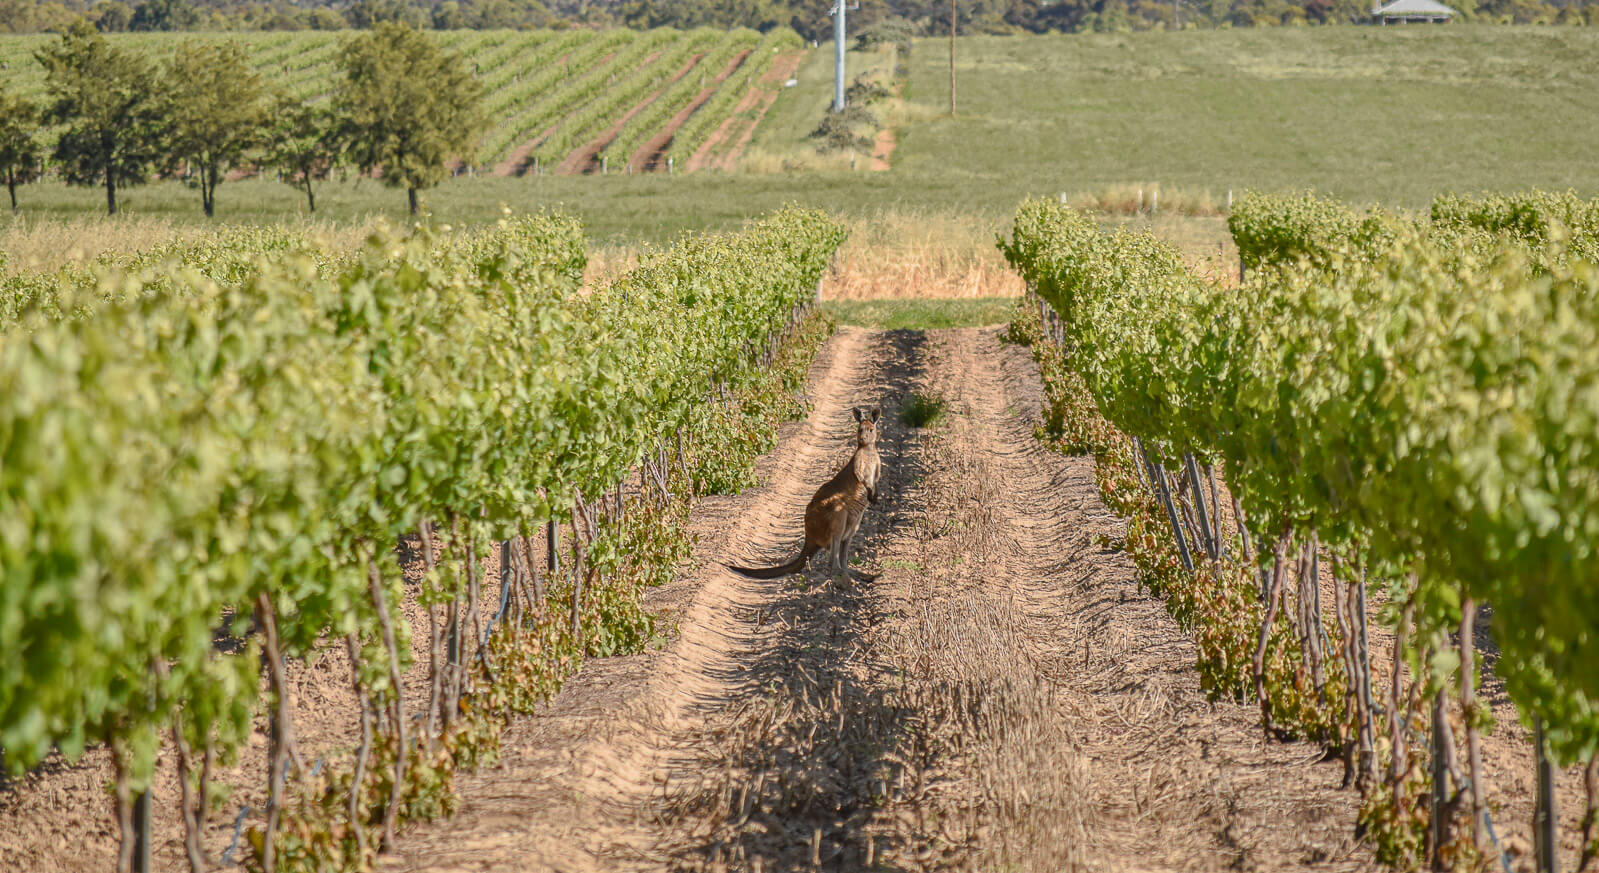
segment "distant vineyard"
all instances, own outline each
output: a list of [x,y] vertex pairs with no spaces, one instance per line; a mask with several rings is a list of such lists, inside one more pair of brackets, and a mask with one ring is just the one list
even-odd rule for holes
[[[533,172],[637,172],[681,168],[713,162],[724,166],[733,138],[724,131],[748,125],[738,112],[756,90],[774,91],[773,62],[781,54],[803,50],[801,39],[787,28],[763,35],[747,29],[682,31],[665,28],[648,31],[450,31],[437,34],[441,46],[457,52],[485,88],[484,108],[492,123],[471,163],[475,170],[504,176]],[[179,40],[235,40],[249,51],[253,66],[271,88],[310,102],[324,101],[334,85],[339,34],[323,32],[294,33],[180,34],[158,33],[115,35],[115,43],[165,58]],[[0,38],[0,78],[23,95],[37,100],[44,98],[44,74],[33,53],[56,37],[37,35]]]

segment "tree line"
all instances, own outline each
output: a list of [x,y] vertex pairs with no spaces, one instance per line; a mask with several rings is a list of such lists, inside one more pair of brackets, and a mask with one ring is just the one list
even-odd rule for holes
[[[271,0],[0,0],[0,32],[62,32],[79,18],[86,18],[103,32],[178,30],[228,31],[233,30],[272,31],[366,29],[382,21],[397,21],[419,29],[534,29],[552,27],[750,27],[763,31],[787,25],[809,40],[829,40],[831,0],[550,0],[549,6],[539,0],[321,0],[305,3]],[[1370,0],[963,0],[957,5],[960,32],[994,34],[1354,23],[1370,21]],[[1452,0],[1465,20],[1493,23],[1599,25],[1599,4],[1591,0]],[[948,34],[949,4],[940,0],[861,0],[851,18],[862,27],[885,28],[915,36]]]
[[[46,72],[46,101],[35,105],[0,80],[0,176],[4,176],[14,213],[18,208],[17,188],[54,172],[69,185],[104,188],[109,215],[118,213],[118,191],[159,177],[184,179],[199,189],[204,214],[214,215],[218,187],[234,172],[272,171],[304,192],[309,210],[315,212],[315,186],[342,166],[375,176],[387,186],[406,189],[411,214],[419,212],[419,191],[436,185],[450,173],[451,161],[466,160],[486,127],[481,108],[482,89],[455,54],[441,49],[429,34],[396,21],[381,22],[341,43],[336,62],[341,73],[330,100],[317,104],[268,88],[249,65],[246,51],[237,42],[183,42],[161,62],[111,44],[90,22],[81,19],[35,55]],[[43,141],[48,127],[60,131],[53,147]]]
[[[1155,29],[1214,28],[1368,23],[1371,19],[1372,0],[960,0],[956,5],[958,33],[999,35],[1031,33],[1114,32]],[[611,8],[618,21],[632,27],[669,26],[722,26],[726,21],[763,30],[788,25],[806,38],[826,43],[832,37],[831,0],[620,0]],[[859,9],[851,9],[849,20],[852,32],[881,32],[885,39],[949,35],[951,4],[946,0],[859,0]],[[1446,0],[1465,20],[1488,23],[1599,25],[1599,4],[1590,0]]]

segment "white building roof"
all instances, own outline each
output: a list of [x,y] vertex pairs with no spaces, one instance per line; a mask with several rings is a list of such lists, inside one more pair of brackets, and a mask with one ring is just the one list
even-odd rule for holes
[[1426,16],[1450,16],[1458,14],[1456,10],[1436,0],[1395,0],[1387,5],[1380,8],[1376,14],[1387,16],[1403,16],[1407,15]]

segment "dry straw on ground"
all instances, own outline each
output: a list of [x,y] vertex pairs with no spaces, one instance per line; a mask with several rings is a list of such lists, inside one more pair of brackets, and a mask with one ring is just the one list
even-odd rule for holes
[[1115,215],[1138,215],[1171,214],[1208,217],[1226,216],[1228,210],[1225,196],[1218,198],[1208,190],[1196,190],[1158,184],[1134,182],[1110,186],[1095,192],[1082,192],[1066,195],[1065,201],[1077,209]]
[[203,227],[178,225],[166,219],[144,218],[118,218],[25,220],[18,217],[0,227],[0,250],[5,256],[0,262],[11,272],[50,270],[71,264],[86,262],[107,253],[137,251],[197,236],[205,231]]
[[606,285],[637,267],[646,253],[644,249],[634,246],[615,244],[592,246],[588,249],[583,284],[586,289]]
[[976,217],[953,212],[885,211],[852,221],[850,237],[835,257],[834,268],[824,280],[821,291],[822,299],[844,300],[930,298],[971,298],[1020,295],[1024,286],[1018,274],[1011,270],[994,244],[998,228]]

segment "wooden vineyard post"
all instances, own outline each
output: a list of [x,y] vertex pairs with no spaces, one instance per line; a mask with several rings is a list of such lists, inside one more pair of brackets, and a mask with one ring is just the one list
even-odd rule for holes
[[131,868],[133,873],[152,873],[152,853],[151,802],[150,789],[146,788],[136,795],[132,804],[132,819],[134,842]]
[[[500,543],[500,557],[501,593],[497,611],[489,624],[489,634],[505,616],[510,603],[514,579],[513,571],[515,555],[514,544],[516,539],[510,538]],[[480,644],[486,644],[488,634],[485,634]]]
[[556,521],[552,518],[547,524],[546,529],[547,553],[547,574],[553,579],[555,575],[559,573],[560,566],[559,551],[559,533]]
[[1431,784],[1429,826],[1430,865],[1433,870],[1444,870],[1443,846],[1451,840],[1451,820],[1454,805],[1449,796],[1448,785],[1450,768],[1449,759],[1453,741],[1449,727],[1446,703],[1448,694],[1441,686],[1434,696],[1432,712],[1430,779]]
[[1555,776],[1553,766],[1548,756],[1543,722],[1541,718],[1534,718],[1534,739],[1536,758],[1536,801],[1534,818],[1535,868],[1539,873],[1559,873],[1558,854],[1559,844],[1557,836],[1558,809],[1555,793]]
[[[388,657],[388,666],[391,689],[389,705],[391,728],[394,732],[397,752],[393,767],[390,794],[384,809],[382,846],[387,849],[393,846],[400,803],[403,790],[408,748],[407,725],[404,708],[403,688],[397,644],[376,562],[368,555],[369,593],[382,630],[383,640]],[[430,727],[425,724],[424,731]]]
[[1185,453],[1184,466],[1193,490],[1201,536],[1207,554],[1213,561],[1219,558],[1216,536],[1211,524],[1210,508],[1206,504],[1206,499],[1196,462],[1192,453]]
[[1151,467],[1151,477],[1158,485],[1157,495],[1167,514],[1178,548],[1181,561],[1185,570],[1191,573],[1194,569],[1194,561],[1174,503],[1167,474],[1163,466],[1152,461],[1148,461]]
[[1484,821],[1487,811],[1486,788],[1483,784],[1483,772],[1479,733],[1477,726],[1478,709],[1475,691],[1475,644],[1474,637],[1476,606],[1474,599],[1468,597],[1463,600],[1459,642],[1460,654],[1460,691],[1463,727],[1465,732],[1468,771],[1470,781],[1473,843],[1478,850],[1485,851],[1489,848]]
[[570,609],[570,631],[575,641],[578,637],[581,627],[582,578],[583,566],[583,549],[579,526],[579,513],[583,508],[582,497],[575,497],[572,515],[573,555],[572,577],[573,581]]

